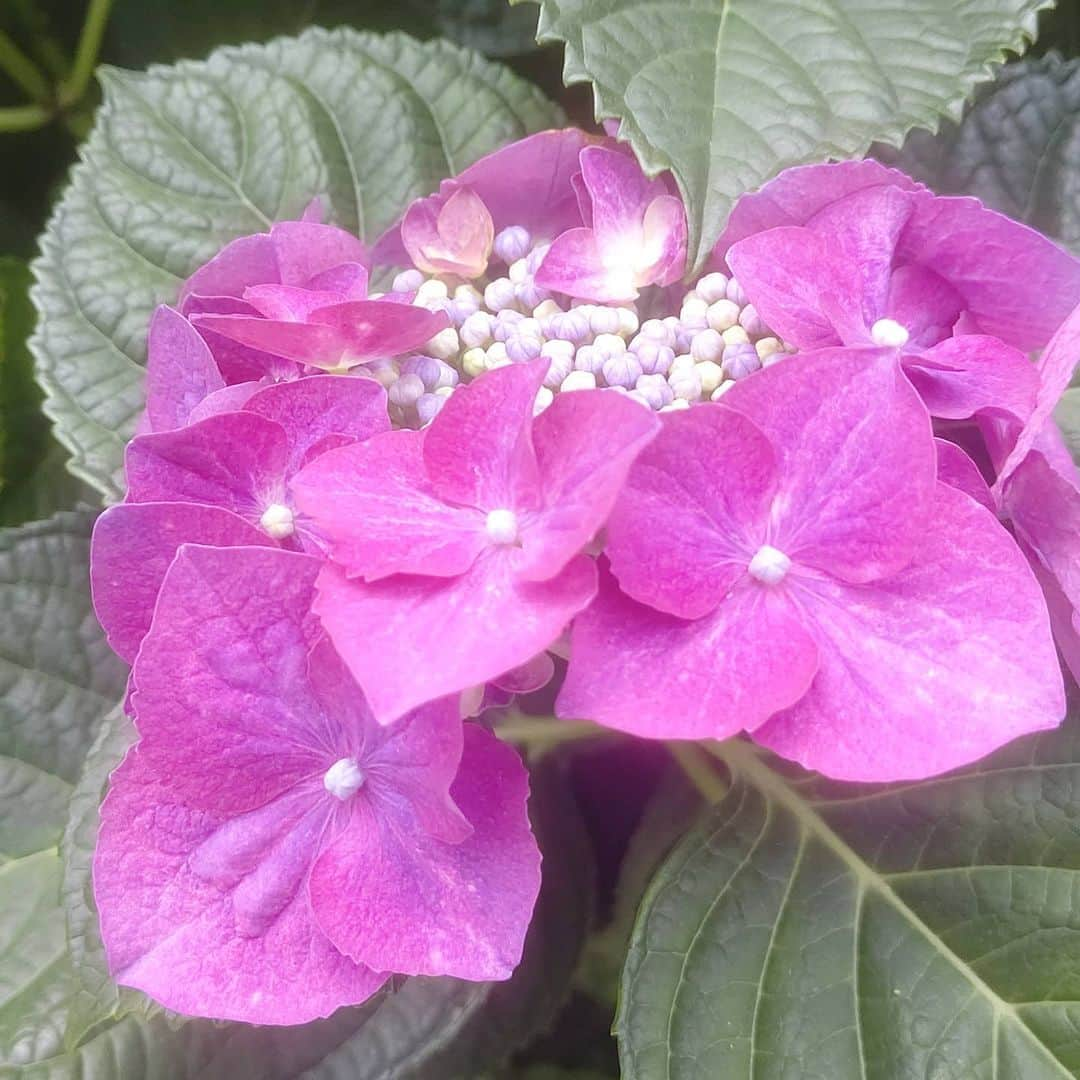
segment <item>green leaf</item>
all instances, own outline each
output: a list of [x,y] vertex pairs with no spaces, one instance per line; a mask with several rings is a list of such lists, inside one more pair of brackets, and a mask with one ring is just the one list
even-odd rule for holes
[[0,754],[15,757],[72,782],[77,776],[101,717],[123,693],[127,670],[112,653],[92,611],[88,585],[89,531],[93,516],[87,513],[59,513],[49,520],[0,531]]
[[1054,419],[1060,428],[1065,442],[1076,462],[1080,465],[1080,387],[1071,387],[1065,391],[1055,408]]
[[539,39],[565,41],[565,82],[592,82],[598,118],[622,118],[621,130],[650,172],[671,168],[688,205],[690,262],[699,266],[708,255],[736,198],[790,165],[862,154],[875,139],[897,145],[913,125],[936,127],[940,113],[958,115],[966,94],[1011,50],[1019,51],[1034,36],[1037,14],[1054,0],[701,0],[691,6],[663,0],[540,0]]
[[884,148],[876,156],[907,171],[941,193],[971,194],[1012,217],[1026,222],[1076,250],[1080,245],[1080,60],[1065,61],[1056,54],[1006,65],[993,83],[983,87],[959,124],[946,122],[937,136],[925,131],[912,132],[899,152]]
[[66,823],[71,786],[59,778],[18,759],[0,756],[0,867],[5,859],[18,859],[57,844]]
[[433,15],[438,32],[467,47],[472,48],[491,56],[513,56],[529,52],[536,48],[535,38],[537,26],[536,12],[532,8],[510,6],[505,0],[435,0]]
[[34,381],[32,363],[27,343],[34,319],[33,308],[29,300],[30,271],[20,259],[0,256],[0,491],[34,464],[47,444],[48,428],[40,411],[41,393]]
[[155,304],[174,301],[183,279],[231,239],[300,213],[312,196],[327,195],[335,221],[370,241],[392,223],[412,199],[504,142],[561,122],[560,110],[512,73],[444,41],[423,45],[410,38],[313,29],[294,39],[216,51],[205,63],[186,62],[140,74],[103,69],[105,102],[67,190],[44,233],[32,296],[41,318],[31,345],[57,437],[73,454],[71,470],[109,497],[120,496],[122,451],[142,408],[146,326]]
[[732,789],[707,820],[673,852],[651,885],[638,919],[624,974],[617,1026],[625,1080],[678,1080],[708,1076],[984,1077],[988,1080],[1039,1080],[1080,1075],[1080,890],[1080,723],[1074,715],[1063,730],[1017,741],[972,769],[917,783],[881,787],[829,784],[786,767],[776,771],[750,744],[736,740],[718,747],[732,774]]

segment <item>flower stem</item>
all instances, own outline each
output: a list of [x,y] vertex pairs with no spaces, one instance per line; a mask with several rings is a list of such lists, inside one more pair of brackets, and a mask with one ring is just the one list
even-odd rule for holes
[[52,116],[51,111],[43,106],[39,105],[29,105],[0,108],[0,133],[7,133],[33,130],[43,126],[48,123]]
[[0,30],[0,69],[8,74],[13,81],[36,102],[47,102],[51,96],[51,89],[48,81],[36,64],[22,52],[8,35]]
[[666,743],[668,750],[688,778],[708,803],[718,803],[727,792],[727,785],[722,777],[713,766],[712,760],[700,746],[692,742],[670,741]]
[[113,0],[90,0],[78,43],[71,73],[62,85],[59,97],[62,106],[68,106],[81,99],[88,86],[96,65],[101,43]]
[[605,729],[589,721],[559,720],[553,717],[533,717],[520,713],[512,713],[508,718],[497,725],[495,731],[498,737],[510,743],[527,745],[542,744],[547,746],[609,734]]

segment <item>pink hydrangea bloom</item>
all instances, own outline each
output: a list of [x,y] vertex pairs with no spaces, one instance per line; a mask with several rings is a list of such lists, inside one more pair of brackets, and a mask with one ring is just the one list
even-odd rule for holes
[[375,723],[358,688],[323,635],[310,607],[319,561],[303,554],[256,548],[224,550],[187,546],[180,550],[163,587],[154,624],[135,662],[133,707],[140,740],[111,779],[94,866],[94,887],[112,977],[185,1014],[276,1024],[301,1023],[370,997],[392,971],[482,980],[507,978],[517,962],[539,885],[539,857],[526,814],[527,778],[517,754],[474,725],[462,727],[454,701],[433,702],[388,729]]
[[349,376],[327,376],[247,389],[247,399],[238,411],[217,414],[178,429],[135,437],[128,447],[126,461],[129,487],[125,503],[106,510],[96,521],[92,544],[91,587],[96,612],[114,650],[130,663],[150,623],[160,585],[177,549],[186,542],[219,546],[263,545],[314,548],[306,522],[297,514],[287,483],[298,470],[321,453],[389,429],[385,391],[373,380]]
[[681,201],[663,179],[648,180],[632,153],[606,146],[590,146],[581,151],[580,193],[586,225],[566,231],[555,238],[536,275],[537,285],[572,296],[601,302],[634,300],[646,285],[668,285],[678,280],[685,270],[687,234],[685,213]]
[[611,573],[604,576],[596,603],[575,621],[569,672],[558,703],[560,715],[589,717],[624,730],[656,737],[723,738],[744,729],[776,752],[836,778],[877,781],[926,776],[969,762],[1022,733],[1056,725],[1065,711],[1062,682],[1039,588],[1015,543],[984,507],[936,477],[936,455],[928,415],[887,351],[832,350],[767,369],[733,388],[724,401],[673,415],[633,467],[608,525]]
[[483,683],[529,660],[551,643],[595,595],[595,564],[580,552],[602,526],[635,454],[656,434],[656,420],[648,411],[618,395],[587,391],[564,395],[534,420],[534,403],[548,364],[540,361],[494,370],[454,393],[431,425],[422,432],[396,431],[325,454],[300,472],[292,483],[295,501],[324,540],[332,560],[320,575],[316,610],[381,722],[388,722],[424,701]]
[[[847,163],[793,170],[743,202],[750,210],[735,214],[722,250],[760,316],[785,340],[806,350],[840,344],[895,347],[902,354],[905,370],[934,415],[955,420],[986,412],[1025,420],[1034,408],[1039,380],[1023,350],[1043,345],[1080,290],[1080,263],[1040,235],[966,198],[939,198],[908,183],[873,163]],[[831,195],[844,176],[839,199],[819,196],[819,184]],[[748,218],[763,229],[748,233]]]

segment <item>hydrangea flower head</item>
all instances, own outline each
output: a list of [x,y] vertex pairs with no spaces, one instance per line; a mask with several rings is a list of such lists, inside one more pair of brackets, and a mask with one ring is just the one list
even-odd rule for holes
[[488,681],[529,660],[548,646],[596,593],[595,566],[581,551],[603,524],[634,456],[656,433],[656,422],[649,412],[616,395],[586,392],[564,395],[534,420],[534,404],[548,365],[542,361],[499,368],[454,394],[429,427],[422,432],[396,431],[324,454],[293,479],[294,499],[326,543],[331,560],[320,576],[316,610],[380,720],[389,722],[418,703]]
[[110,969],[116,978],[181,1012],[260,1023],[300,1023],[369,997],[391,973],[448,975],[479,980],[507,978],[517,962],[539,884],[539,858],[526,815],[527,780],[517,755],[475,725],[462,728],[455,701],[434,701],[389,729],[375,723],[359,691],[310,611],[318,559],[271,549],[183,547],[168,574],[152,628],[135,662],[133,707],[140,740],[115,775],[104,808],[93,877]]
[[674,415],[634,465],[608,526],[611,572],[602,581],[598,601],[575,622],[569,673],[559,701],[560,715],[589,717],[630,732],[667,737],[727,737],[745,729],[775,751],[834,777],[873,781],[926,776],[972,760],[1023,732],[1056,725],[1064,714],[1064,696],[1043,601],[1031,572],[1010,537],[982,506],[936,478],[935,446],[926,412],[888,354],[838,350],[774,367],[737,386],[725,402]]

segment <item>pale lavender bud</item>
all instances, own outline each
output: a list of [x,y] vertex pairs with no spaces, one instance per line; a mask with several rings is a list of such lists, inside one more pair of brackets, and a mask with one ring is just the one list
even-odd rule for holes
[[540,321],[530,316],[524,316],[521,320],[515,322],[515,331],[519,334],[543,338],[543,329]]
[[657,410],[674,400],[674,393],[664,376],[659,374],[643,374],[638,379],[635,385],[636,390],[652,408]]
[[403,373],[390,388],[388,394],[390,404],[405,409],[411,407],[425,391],[425,386],[421,377],[414,373]]
[[[549,360],[549,367],[544,379],[544,385],[554,390],[559,388],[566,377],[574,368],[574,353],[573,346],[569,343],[548,341],[542,348],[541,355]],[[569,349],[552,349],[552,345],[569,345]]]
[[745,306],[748,302],[748,298],[738,281],[733,276],[729,281],[725,292],[726,298],[732,301],[741,307]]
[[553,337],[569,341],[575,344],[582,344],[591,334],[589,316],[575,309],[570,311],[552,315],[546,328],[548,334]]
[[507,354],[511,361],[518,363],[523,363],[536,359],[541,355],[542,341],[539,337],[526,334],[516,334],[506,340]]
[[681,325],[675,336],[675,343],[674,347],[677,353],[681,354],[690,352],[693,340],[696,335],[702,331],[698,328],[692,327],[685,327]]
[[515,284],[508,278],[503,277],[491,281],[484,290],[484,302],[491,312],[500,312],[506,309],[514,309],[516,302]]
[[605,358],[592,345],[585,345],[578,348],[575,355],[574,368],[579,371],[584,371],[594,374],[601,373],[603,364]]
[[485,347],[493,340],[494,317],[487,312],[477,311],[464,320],[460,329],[460,338],[466,348]]
[[650,339],[669,346],[672,344],[673,330],[662,320],[653,318],[645,320],[641,325],[637,335],[634,340],[645,340]]
[[633,353],[625,351],[619,354],[611,356],[604,361],[602,371],[605,382],[610,386],[618,386],[628,389],[633,388],[643,373],[642,365],[637,357]]
[[410,269],[398,273],[394,278],[392,284],[392,291],[402,293],[412,293],[418,290],[425,280],[424,276],[418,269]]
[[458,327],[462,326],[469,317],[478,312],[478,308],[471,300],[463,299],[454,299],[447,302],[445,309],[452,322]]
[[496,256],[506,264],[512,263],[526,256],[532,244],[532,239],[528,230],[521,226],[512,225],[501,230],[494,238],[493,249]]
[[718,362],[723,358],[725,345],[722,336],[715,330],[711,328],[697,332],[692,339],[690,352],[697,362],[709,361]]
[[433,393],[425,393],[418,398],[415,403],[415,408],[421,425],[426,425],[432,421],[446,402],[447,397]]
[[592,344],[598,355],[604,360],[622,353],[626,351],[626,342],[616,334],[605,333],[596,335]]
[[447,366],[436,358],[424,355],[415,355],[405,358],[400,364],[399,370],[402,376],[412,374],[420,378],[426,391],[434,390],[440,378],[442,368]]
[[492,330],[492,335],[497,342],[506,342],[508,338],[517,333],[517,326],[524,318],[521,312],[511,309],[502,309],[496,314]]
[[761,361],[754,346],[747,344],[727,345],[724,350],[722,367],[725,376],[733,380],[739,380],[755,372],[761,368]]
[[695,288],[696,293],[709,304],[725,297],[728,284],[728,278],[724,273],[714,272],[706,275],[698,282]]
[[670,367],[675,355],[673,349],[667,345],[653,340],[640,341],[635,339],[639,342],[635,348],[633,342],[631,346],[645,374],[665,374]]
[[515,285],[515,296],[519,304],[523,307],[530,310],[538,306],[546,300],[550,299],[551,293],[547,290],[536,285],[534,278],[530,276],[523,281]]
[[764,323],[753,306],[748,304],[741,311],[739,317],[739,323],[751,338],[760,337],[767,333],[767,329]]
[[526,268],[529,274],[534,275],[539,269],[550,248],[550,244],[539,244],[530,252],[526,258]]
[[593,311],[590,317],[590,328],[595,335],[616,335],[620,327],[620,316],[617,308],[604,306],[597,306]]

